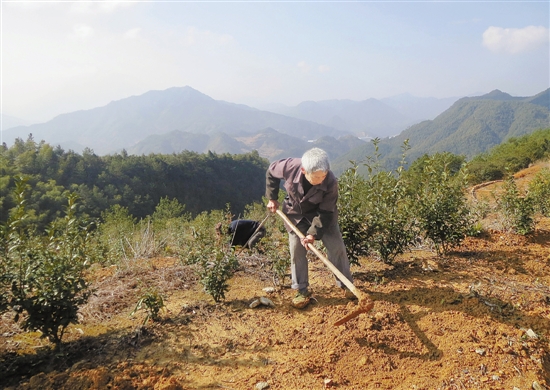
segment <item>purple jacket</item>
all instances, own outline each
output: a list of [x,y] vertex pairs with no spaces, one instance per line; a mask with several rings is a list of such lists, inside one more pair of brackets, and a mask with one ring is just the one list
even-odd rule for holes
[[[282,205],[282,210],[296,226],[304,217],[311,225],[307,232],[317,239],[321,239],[323,234],[323,228],[337,223],[338,182],[333,172],[329,171],[322,183],[311,187],[307,194],[304,194],[304,189],[302,185],[302,180],[304,176],[301,171],[301,158],[288,158],[280,160],[271,163],[266,173],[266,197],[270,200],[278,200],[279,189],[281,180],[285,180],[284,185],[287,194]],[[289,233],[291,229],[287,226]]]

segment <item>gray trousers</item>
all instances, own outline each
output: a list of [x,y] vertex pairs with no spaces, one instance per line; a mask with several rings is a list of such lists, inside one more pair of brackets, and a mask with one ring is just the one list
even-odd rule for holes
[[[338,223],[326,228],[321,240],[326,248],[329,261],[351,282],[353,281],[350,269],[350,265],[346,250]],[[306,256],[307,252],[306,248],[301,244],[300,239],[294,232],[289,232],[289,242],[291,261],[292,288],[300,290],[309,287],[308,268],[308,264]],[[306,220],[303,220],[295,226],[305,235],[307,235],[307,231],[310,225]],[[336,278],[336,286],[343,288],[344,284]]]

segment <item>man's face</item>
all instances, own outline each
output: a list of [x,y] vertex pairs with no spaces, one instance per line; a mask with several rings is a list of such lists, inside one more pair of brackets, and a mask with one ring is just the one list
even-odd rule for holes
[[303,168],[301,168],[302,173],[305,175],[306,179],[310,184],[315,185],[321,184],[326,177],[328,172],[324,171],[317,171],[309,173]]

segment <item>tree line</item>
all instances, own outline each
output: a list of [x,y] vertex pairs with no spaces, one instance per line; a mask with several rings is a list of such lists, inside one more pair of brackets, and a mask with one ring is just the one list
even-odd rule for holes
[[99,156],[89,149],[84,150],[82,154],[63,150],[60,146],[54,147],[44,141],[36,142],[31,134],[26,141],[18,138],[9,149],[5,144],[0,147],[0,222],[6,222],[10,211],[18,204],[13,193],[16,177],[25,177],[27,184],[32,190],[26,206],[31,222],[43,227],[63,214],[68,192],[78,196],[82,213],[93,219],[100,217],[102,213],[115,205],[126,208],[135,218],[144,218],[154,212],[155,208],[163,198],[174,199],[185,206],[185,211],[194,216],[206,210],[223,209],[227,203],[231,205],[231,211],[237,214],[242,212],[247,204],[260,199],[265,189],[265,174],[268,164],[256,151],[239,155],[207,153],[203,154],[188,151],[172,154],[129,155],[124,151],[111,155]]

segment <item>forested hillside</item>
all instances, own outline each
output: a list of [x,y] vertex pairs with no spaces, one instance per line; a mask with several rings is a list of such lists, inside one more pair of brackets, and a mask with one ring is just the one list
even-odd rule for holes
[[[465,98],[459,100],[450,108],[432,121],[425,121],[409,128],[395,137],[381,140],[379,148],[382,157],[381,164],[388,169],[394,169],[398,164],[401,158],[401,149],[405,140],[409,143],[408,159],[409,163],[424,154],[431,154],[441,152],[448,152],[459,155],[463,155],[468,159],[485,152],[495,146],[515,137],[519,137],[550,126],[550,112],[549,108],[550,90],[546,90],[535,96],[527,98],[513,97],[498,90],[479,97]],[[359,146],[339,158],[335,163],[336,171],[341,172],[349,165],[348,160],[359,161],[373,152],[373,146],[369,144]]]
[[134,217],[141,218],[151,215],[162,198],[175,199],[185,206],[185,210],[194,215],[206,210],[223,209],[229,203],[234,213],[240,213],[246,205],[261,198],[265,187],[265,172],[268,162],[255,152],[239,155],[206,153],[202,154],[187,151],[176,154],[139,156],[129,155],[125,152],[101,157],[86,149],[81,155],[43,142],[37,143],[31,137],[25,141],[18,139],[12,147],[0,147],[0,209],[1,221],[5,221],[15,204],[13,197],[14,179],[21,175],[29,177],[28,184],[33,190],[27,207],[32,211],[34,221],[40,224],[48,223],[61,213],[67,202],[66,196],[67,192],[75,192],[80,198],[84,213],[91,217],[97,217],[116,204],[127,208]]
[[472,184],[501,179],[505,177],[507,173],[514,173],[529,166],[537,161],[550,158],[550,128],[542,130],[539,130],[527,135],[520,137],[514,137],[484,153],[477,155],[469,162],[470,180]]

